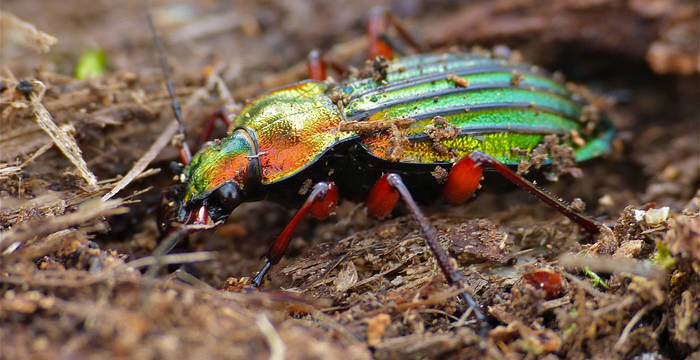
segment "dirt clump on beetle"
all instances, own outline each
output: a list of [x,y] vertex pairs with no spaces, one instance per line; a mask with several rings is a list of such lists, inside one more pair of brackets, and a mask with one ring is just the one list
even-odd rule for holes
[[407,128],[407,127],[416,122],[416,120],[412,118],[401,118],[399,119],[392,119],[369,122],[350,120],[341,122],[339,126],[339,131],[354,132],[361,134],[368,134],[383,131],[390,130],[394,127],[401,129]]
[[[436,6],[428,1],[383,3],[438,55],[451,45],[493,47],[493,54],[567,73],[567,88],[591,105],[584,108],[582,133],[549,138],[525,157],[523,167],[548,191],[565,199],[581,198],[587,213],[613,229],[604,236],[594,236],[487,171],[478,196],[464,205],[421,204],[443,246],[455,259],[492,329],[481,339],[469,308],[456,297],[461,290],[448,286],[413,219],[400,204],[393,218],[379,222],[367,216],[362,206],[343,201],[329,220],[303,220],[290,243],[286,257],[272,270],[261,291],[247,291],[268,247],[296,211],[270,202],[242,204],[224,224],[181,241],[166,257],[151,257],[158,245],[156,210],[162,191],[174,182],[169,162],[180,160],[167,135],[176,133],[170,102],[142,11],[142,2],[70,2],[7,1],[0,18],[10,13],[25,23],[10,21],[24,37],[3,37],[0,90],[0,358],[133,358],[156,359],[207,358],[328,358],[332,359],[463,358],[566,359],[613,358],[694,358],[700,356],[700,244],[700,167],[697,116],[700,112],[697,65],[698,10],[681,1],[644,6],[637,2],[563,0],[553,4],[537,1],[446,3]],[[236,114],[248,100],[265,91],[302,80],[306,75],[305,58],[310,48],[322,48],[332,60],[361,67],[366,57],[365,27],[369,3],[364,2],[300,4],[275,1],[242,5],[237,2],[175,4],[166,0],[152,4],[157,26],[163,38],[176,91],[184,112],[187,140],[195,148],[207,118],[223,106]],[[600,159],[575,164],[571,149],[608,111],[613,97],[617,138],[611,151]],[[388,119],[371,124],[345,122],[339,130],[365,134],[388,131],[396,149],[402,149],[411,119]],[[385,81],[387,60],[369,61],[367,71],[377,82]],[[90,61],[101,74],[77,80],[76,67]],[[438,121],[432,130],[434,144],[451,136],[451,129]],[[574,180],[564,175],[555,184],[538,180],[567,173],[584,175]],[[100,46],[108,59],[103,67],[90,48]],[[48,39],[42,32],[59,40],[22,45],[26,39]],[[522,85],[521,72],[511,74],[511,86]],[[213,137],[223,137],[227,129],[216,123]],[[446,172],[435,169],[429,176],[446,178]],[[335,92],[334,101],[344,102],[342,92]]]
[[353,76],[360,78],[372,78],[376,83],[380,83],[385,82],[387,75],[387,70],[389,66],[389,62],[385,57],[381,56],[377,56],[374,60],[366,60],[362,69],[361,68],[357,74]]
[[432,119],[432,123],[425,126],[424,128],[424,132],[430,139],[434,150],[443,156],[448,156],[451,158],[455,158],[458,154],[456,150],[447,148],[441,141],[445,139],[453,139],[459,135],[459,129],[456,125],[450,124],[443,116],[436,116]]
[[543,171],[547,180],[552,181],[557,181],[561,175],[569,174],[575,178],[579,178],[583,176],[581,168],[577,166],[575,159],[575,151],[566,143],[569,137],[568,135],[561,137],[554,135],[545,135],[542,143],[538,145],[530,151],[517,148],[513,148],[512,151],[517,154],[521,154],[523,157],[517,168],[518,174],[527,174],[531,168],[540,169],[548,160],[550,163]]

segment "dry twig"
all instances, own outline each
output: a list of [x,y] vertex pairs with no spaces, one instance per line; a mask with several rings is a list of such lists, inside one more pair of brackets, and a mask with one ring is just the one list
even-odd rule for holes
[[114,200],[105,202],[100,200],[90,200],[80,205],[76,212],[61,216],[48,218],[37,221],[25,222],[11,230],[0,233],[0,250],[4,249],[11,243],[17,243],[21,244],[36,236],[45,236],[70,227],[96,218],[126,213],[129,209],[120,207],[121,200]]
[[264,313],[260,313],[256,318],[256,324],[265,338],[270,348],[270,360],[283,360],[285,357],[286,347],[279,334],[274,327],[270,321]]
[[139,268],[152,265],[157,263],[160,264],[170,264],[189,263],[206,261],[214,259],[216,255],[216,252],[210,251],[201,251],[197,252],[162,255],[157,258],[154,256],[148,256],[133,260],[127,263],[127,266],[135,268]]
[[80,174],[87,183],[91,190],[97,190],[97,180],[93,173],[88,169],[85,161],[82,157],[81,151],[75,140],[66,129],[57,126],[52,119],[51,115],[41,102],[46,89],[46,87],[41,81],[35,80],[31,82],[35,89],[30,96],[30,100],[32,111],[39,127],[47,133],[62,152],[74,165],[78,170]]
[[32,49],[38,52],[45,53],[49,51],[51,46],[57,44],[57,39],[53,36],[41,31],[37,30],[35,26],[18,18],[9,12],[4,11],[0,11],[0,44],[3,48],[8,44],[15,44]]

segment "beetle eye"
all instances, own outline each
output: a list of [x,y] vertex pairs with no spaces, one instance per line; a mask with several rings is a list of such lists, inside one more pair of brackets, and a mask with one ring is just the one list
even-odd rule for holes
[[219,206],[224,209],[230,213],[234,209],[241,203],[241,198],[239,190],[237,185],[233,182],[227,182],[219,187],[215,192],[215,195]]

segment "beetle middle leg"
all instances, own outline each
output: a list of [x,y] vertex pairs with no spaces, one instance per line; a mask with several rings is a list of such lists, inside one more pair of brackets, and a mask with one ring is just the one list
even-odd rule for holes
[[375,7],[370,12],[367,27],[369,46],[369,59],[373,61],[376,57],[381,56],[388,60],[393,60],[395,51],[401,55],[405,53],[388,35],[388,31],[390,26],[394,28],[402,40],[417,52],[422,52],[424,48],[420,44],[401,23],[388,11],[382,7]]
[[[394,28],[402,40],[417,52],[422,52],[424,48],[420,44],[398,20],[388,11],[381,7],[374,7],[369,13],[367,25],[368,51],[369,59],[373,60],[378,57],[381,56],[388,60],[393,60],[395,51],[401,55],[405,53],[391,38],[388,33],[390,27]],[[326,68],[327,65],[342,75],[349,73],[348,67],[332,59],[326,58],[322,52],[315,49],[310,52],[307,57],[307,67],[309,79],[323,81],[327,79]]]
[[281,259],[287,247],[292,234],[304,216],[308,213],[317,218],[324,218],[333,213],[337,204],[338,198],[338,194],[336,186],[331,182],[318,182],[313,188],[307,199],[270,247],[265,264],[252,281],[252,287],[259,287],[269,269]]
[[[387,35],[389,26],[393,24],[402,36],[410,38],[406,30],[395,22],[391,22],[392,18],[389,12],[381,7],[375,7],[370,12],[367,24],[368,48],[369,59],[372,60],[380,56],[390,60],[394,58],[395,45],[389,39]],[[327,64],[337,68],[339,64],[335,63],[324,57],[322,52],[315,49],[310,52],[307,57],[307,66],[309,78],[316,80],[323,81],[327,79],[326,68]],[[346,68],[340,67],[341,72],[346,72]]]

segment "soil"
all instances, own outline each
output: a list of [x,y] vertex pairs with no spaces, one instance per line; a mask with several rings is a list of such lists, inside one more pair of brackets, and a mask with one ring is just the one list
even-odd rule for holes
[[[479,47],[541,65],[602,96],[619,130],[610,155],[578,165],[584,176],[562,175],[557,182],[537,181],[548,191],[569,200],[613,229],[593,236],[528,195],[497,183],[485,182],[476,199],[459,206],[436,205],[425,208],[443,245],[457,260],[475,298],[489,318],[490,332],[480,337],[468,307],[457,298],[458,290],[447,285],[413,221],[402,208],[389,220],[370,219],[361,205],[343,201],[333,218],[302,221],[285,258],[271,272],[260,292],[246,290],[264,252],[295,211],[269,201],[242,205],[218,228],[194,234],[170,252],[177,257],[150,258],[159,244],[155,213],[162,192],[172,181],[171,162],[178,159],[177,149],[167,143],[175,130],[170,102],[141,1],[71,1],[53,2],[3,0],[0,10],[3,25],[0,86],[0,359],[343,358],[683,359],[700,357],[700,103],[700,10],[696,1],[533,1],[383,1],[428,52]],[[361,69],[366,57],[365,25],[371,1],[153,1],[152,13],[164,43],[177,96],[182,103],[189,144],[197,143],[208,116],[224,106],[234,113],[255,95],[306,77],[305,57],[312,48],[322,49],[334,60]],[[100,48],[107,54],[104,74],[83,80],[73,77],[75,65],[87,51]],[[32,28],[7,30],[9,13],[59,40],[44,54]],[[224,136],[225,128],[216,124],[215,136]]]

